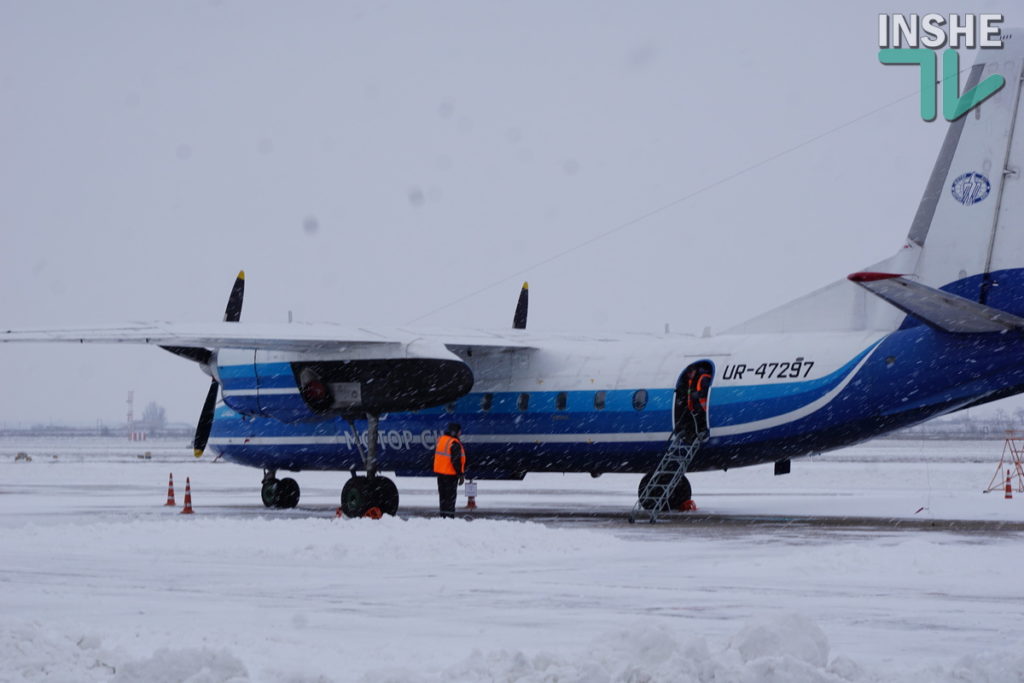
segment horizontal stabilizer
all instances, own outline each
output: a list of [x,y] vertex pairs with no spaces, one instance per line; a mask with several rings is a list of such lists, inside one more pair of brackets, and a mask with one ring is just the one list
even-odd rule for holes
[[901,310],[919,319],[933,328],[950,333],[980,333],[1003,332],[1010,330],[1024,330],[1024,319],[974,301],[912,281],[899,274],[871,272],[860,272],[849,275],[848,279],[866,289]]

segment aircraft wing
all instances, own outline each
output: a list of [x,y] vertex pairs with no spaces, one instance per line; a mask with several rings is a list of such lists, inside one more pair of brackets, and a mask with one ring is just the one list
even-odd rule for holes
[[1003,332],[1010,330],[1024,330],[1024,318],[1019,317],[956,295],[912,281],[901,275],[888,273],[860,272],[849,275],[848,279],[932,327],[950,333],[980,333]]
[[381,330],[325,323],[303,323],[269,324],[238,322],[186,323],[162,323],[158,322],[84,328],[68,328],[0,330],[0,343],[21,342],[35,342],[123,344],[144,344],[182,348],[235,348],[292,351],[320,351],[343,352],[349,349],[407,345],[415,341],[435,342],[450,347],[484,347],[507,350],[526,350],[536,348],[516,334],[505,335],[474,331],[459,331],[415,332],[399,329]]

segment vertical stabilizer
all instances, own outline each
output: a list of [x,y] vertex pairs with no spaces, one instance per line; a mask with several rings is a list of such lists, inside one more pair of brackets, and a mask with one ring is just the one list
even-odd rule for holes
[[922,284],[947,289],[978,302],[999,306],[988,300],[1000,278],[1005,286],[1013,284],[996,272],[1024,268],[1024,186],[1020,175],[1024,159],[1024,125],[1021,121],[1021,80],[1024,73],[1024,30],[1007,29],[1003,33],[1003,49],[976,50],[977,58],[960,90],[965,92],[983,79],[999,73],[1005,80],[1005,87],[951,124],[907,239],[922,249],[915,274]]
[[[996,73],[1006,80],[1003,88],[950,125],[902,250],[892,257],[862,270],[913,275],[916,281],[1022,317],[1024,311],[1024,105],[1021,100],[1024,71],[1024,29],[1005,29],[1002,33],[1003,48],[974,50],[975,64],[961,72],[959,95]],[[917,322],[889,304],[843,279],[734,327],[728,333],[763,333],[868,330],[888,330]]]

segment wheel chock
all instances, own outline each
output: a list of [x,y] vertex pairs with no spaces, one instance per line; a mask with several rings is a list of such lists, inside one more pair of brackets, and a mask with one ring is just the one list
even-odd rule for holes
[[697,511],[698,508],[695,502],[691,499],[690,499],[683,502],[680,509],[683,511]]
[[382,519],[383,513],[380,507],[375,506],[368,508],[362,517],[373,519]]

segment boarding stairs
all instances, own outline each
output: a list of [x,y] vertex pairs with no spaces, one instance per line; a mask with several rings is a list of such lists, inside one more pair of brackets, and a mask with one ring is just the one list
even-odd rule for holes
[[659,514],[668,510],[670,494],[683,478],[708,433],[704,432],[688,444],[684,441],[682,433],[676,432],[671,437],[667,448],[652,475],[641,492],[629,515],[629,523],[635,523],[642,515],[647,515],[649,523],[655,523]]

